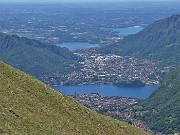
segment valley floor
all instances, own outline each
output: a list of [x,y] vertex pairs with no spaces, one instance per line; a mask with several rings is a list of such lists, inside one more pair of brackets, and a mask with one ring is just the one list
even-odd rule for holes
[[150,85],[158,84],[161,77],[160,76],[161,73],[165,70],[158,67],[158,62],[153,61],[146,59],[140,59],[132,57],[124,57],[116,55],[106,55],[98,53],[96,49],[88,49],[86,50],[81,50],[74,52],[74,53],[79,56],[84,60],[80,62],[79,62],[82,66],[83,68],[78,71],[72,71],[74,72],[58,75],[52,75],[46,74],[42,75],[40,79],[44,82],[49,85],[70,85],[91,84],[112,84],[122,86],[144,86],[145,84]]

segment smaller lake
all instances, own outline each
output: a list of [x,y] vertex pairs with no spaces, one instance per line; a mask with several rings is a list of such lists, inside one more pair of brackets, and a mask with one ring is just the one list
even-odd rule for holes
[[139,26],[134,26],[134,27],[120,28],[111,29],[113,30],[113,31],[118,33],[120,35],[126,35],[135,34],[142,30],[143,30],[143,28]]
[[66,95],[82,94],[86,94],[97,93],[102,96],[113,96],[128,97],[132,98],[145,99],[149,97],[152,93],[154,91],[157,89],[157,85],[140,87],[120,87],[112,85],[103,85],[99,84],[101,85],[84,85],[66,86],[52,86],[52,88],[61,92]]
[[97,44],[83,43],[79,42],[76,42],[72,43],[65,43],[57,44],[57,46],[64,47],[68,48],[69,50],[74,51],[80,49],[86,49],[90,48],[99,47],[99,45]]

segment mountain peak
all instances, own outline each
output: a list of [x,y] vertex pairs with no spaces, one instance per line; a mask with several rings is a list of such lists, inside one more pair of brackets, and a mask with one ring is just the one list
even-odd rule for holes
[[138,33],[133,35],[131,35],[124,37],[124,39],[113,45],[107,46],[103,48],[102,47],[100,51],[104,53],[111,53],[119,55],[131,56],[144,57],[161,61],[168,65],[173,65],[171,64],[178,65],[180,62],[179,58],[180,56],[179,52],[180,50],[180,14],[176,14],[167,18],[159,20],[151,24]]

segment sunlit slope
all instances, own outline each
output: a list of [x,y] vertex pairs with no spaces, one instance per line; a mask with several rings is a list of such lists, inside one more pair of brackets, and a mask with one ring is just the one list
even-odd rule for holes
[[88,109],[78,103],[74,100],[58,92],[53,90],[46,85],[32,77],[3,63],[0,61],[0,134],[22,135],[29,134],[42,135],[40,134],[55,135],[57,134],[62,135],[144,135],[145,133],[136,128],[124,123],[99,114]]

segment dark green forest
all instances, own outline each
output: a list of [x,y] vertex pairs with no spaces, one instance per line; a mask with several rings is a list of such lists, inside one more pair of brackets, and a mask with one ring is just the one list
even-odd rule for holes
[[135,106],[134,107],[135,114],[135,118],[141,120],[146,124],[155,132],[161,132],[166,134],[171,133],[179,133],[180,131],[180,82],[180,68],[166,75],[162,82],[161,82],[160,86],[147,100],[140,102]]
[[0,60],[1,60],[29,74],[33,75],[37,77],[43,74],[56,74],[73,71],[75,70],[79,70],[80,67],[78,63],[79,58],[70,51],[67,49],[55,46],[56,45],[50,45],[36,40],[30,39],[24,37],[20,37],[15,35],[6,35],[1,33],[0,36]]

